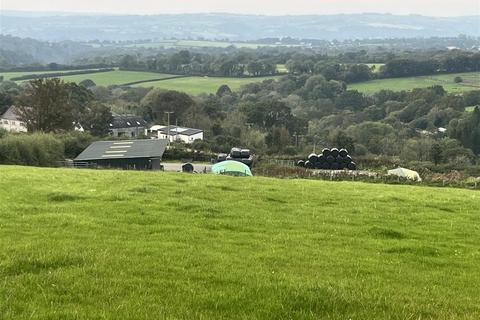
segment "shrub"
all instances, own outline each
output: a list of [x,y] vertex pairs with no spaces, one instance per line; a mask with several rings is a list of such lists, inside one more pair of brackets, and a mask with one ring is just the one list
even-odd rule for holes
[[56,136],[64,143],[64,149],[65,157],[69,159],[73,159],[76,157],[92,143],[96,140],[93,136],[87,133],[77,132],[70,132]]
[[454,78],[454,82],[457,83],[462,83],[463,82],[463,78],[459,76],[458,76]]
[[61,140],[50,134],[42,134],[22,135],[8,135],[0,140],[0,163],[5,164],[30,165],[33,166],[54,166],[58,165],[58,162],[64,160],[64,146]]

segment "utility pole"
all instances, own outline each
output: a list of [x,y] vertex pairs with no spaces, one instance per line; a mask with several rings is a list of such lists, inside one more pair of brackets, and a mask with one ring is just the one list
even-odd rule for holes
[[304,137],[304,135],[301,135],[296,132],[295,132],[293,136],[295,137],[295,144],[297,148],[299,145],[299,137]]
[[176,126],[175,131],[176,135],[175,133],[175,141],[178,141],[178,119],[176,119],[176,123],[175,127]]
[[171,139],[170,134],[170,114],[172,114],[175,112],[167,111],[163,113],[167,114],[167,134],[168,142],[168,146],[170,146],[170,137]]

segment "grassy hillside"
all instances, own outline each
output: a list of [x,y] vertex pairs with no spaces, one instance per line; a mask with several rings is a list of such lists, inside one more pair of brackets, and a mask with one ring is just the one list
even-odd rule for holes
[[153,87],[186,92],[190,94],[211,93],[215,93],[221,85],[227,84],[232,90],[237,90],[242,86],[254,82],[260,82],[269,79],[275,79],[276,77],[243,78],[211,77],[188,77],[184,78],[180,78],[155,82],[142,83],[136,86]]
[[480,315],[478,297],[480,290],[480,228],[478,221],[480,194],[473,191],[355,183],[227,177],[168,173],[25,168],[0,166],[0,319],[65,319],[333,319],[478,319]]
[[[480,72],[475,72],[471,73],[466,73],[450,74],[430,76],[399,78],[376,80],[348,85],[348,89],[355,89],[367,93],[372,93],[384,89],[400,91],[401,90],[411,90],[415,88],[427,87],[435,85],[442,85],[448,92],[461,92],[480,89]],[[454,83],[454,78],[457,76],[463,77],[464,83]]]

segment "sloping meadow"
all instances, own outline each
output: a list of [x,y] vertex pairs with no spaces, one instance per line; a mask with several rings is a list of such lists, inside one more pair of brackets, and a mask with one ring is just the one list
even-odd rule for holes
[[338,319],[478,319],[480,315],[480,223],[480,193],[475,191],[361,183],[229,177],[152,172],[98,171],[0,166],[0,319],[69,319]]

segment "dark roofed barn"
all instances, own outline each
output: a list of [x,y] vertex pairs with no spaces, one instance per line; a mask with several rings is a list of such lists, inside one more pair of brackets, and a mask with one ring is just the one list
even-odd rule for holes
[[111,134],[115,137],[120,137],[135,138],[145,134],[145,131],[147,123],[144,119],[138,116],[132,115],[125,115],[113,114],[113,122],[109,124],[109,129]]
[[156,140],[139,140],[117,141],[104,141],[94,142],[81,153],[74,161],[76,166],[80,166],[84,165],[108,168],[134,169],[141,170],[159,170],[161,167],[161,160],[167,145],[167,140]]

